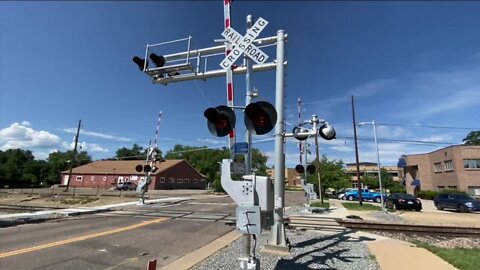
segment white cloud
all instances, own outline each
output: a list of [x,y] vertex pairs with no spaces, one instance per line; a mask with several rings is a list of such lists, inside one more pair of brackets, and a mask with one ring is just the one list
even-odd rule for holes
[[[72,150],[74,146],[74,141],[67,142],[63,141],[59,136],[46,131],[33,129],[28,121],[23,121],[20,123],[16,122],[5,128],[0,130],[0,149],[3,150],[20,148],[30,150],[32,151],[36,159],[46,159],[50,153],[55,152],[59,150],[64,151]],[[79,142],[78,149],[83,151],[92,152],[100,152],[104,153],[109,152],[109,149],[103,147],[97,144],[84,142]]]
[[409,110],[402,110],[401,114],[395,114],[400,118],[406,118],[420,120],[436,115],[447,112],[459,112],[467,108],[480,105],[480,70],[480,66],[463,66],[452,68],[448,70],[436,71],[422,73],[406,78],[395,86],[395,89],[402,89],[412,94],[408,96],[404,96],[402,100],[397,100],[399,104]]
[[16,122],[12,124],[8,127],[0,130],[0,149],[4,150],[9,149],[19,148],[24,149],[36,148],[45,149],[59,146],[61,141],[59,137],[46,131],[39,131],[35,130],[30,127],[30,123],[24,121],[21,123]]
[[382,90],[387,89],[393,84],[396,83],[396,80],[390,79],[376,79],[378,80],[373,80],[364,84],[354,87],[345,94],[340,97],[331,98],[319,101],[309,102],[304,102],[304,104],[321,104],[322,110],[350,101],[352,95],[356,97],[366,97],[371,96]]
[[[92,143],[82,142],[78,142],[77,149],[79,151],[95,152],[100,152],[104,153],[109,152],[109,149],[100,146],[100,145]],[[62,147],[65,151],[72,150],[73,150],[74,146],[74,142],[69,143],[65,142],[62,143]]]
[[[111,135],[109,134],[102,133],[89,131],[82,129],[81,128],[80,135],[84,135],[89,136],[118,141],[126,142],[133,141],[132,139],[124,137]],[[63,130],[64,132],[76,134],[77,130],[76,128],[64,128]]]
[[421,138],[420,141],[433,142],[449,142],[453,140],[454,138],[453,136],[447,133],[443,134],[431,135],[430,136]]
[[342,145],[340,146],[334,146],[329,148],[332,150],[342,152],[353,152],[356,150],[353,148],[348,146]]
[[221,140],[206,138],[197,138],[196,141],[201,143],[214,144],[225,144],[228,143],[224,140]]
[[[292,168],[299,163],[299,154],[297,153],[292,153],[290,152],[285,154],[285,166],[288,168]],[[267,163],[267,166],[269,166],[271,167],[275,165],[275,152],[273,151],[267,151],[262,153],[268,157]]]

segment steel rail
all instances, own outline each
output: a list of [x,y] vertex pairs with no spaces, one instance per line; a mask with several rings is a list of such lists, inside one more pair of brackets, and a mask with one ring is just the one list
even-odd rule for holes
[[409,224],[383,223],[379,222],[363,221],[358,220],[353,221],[344,219],[339,219],[320,217],[293,216],[285,220],[286,224],[291,227],[307,227],[320,229],[324,228],[328,229],[334,221],[345,228],[353,230],[380,231],[395,233],[401,233],[425,235],[437,235],[463,237],[480,237],[480,227],[458,227],[429,225]]

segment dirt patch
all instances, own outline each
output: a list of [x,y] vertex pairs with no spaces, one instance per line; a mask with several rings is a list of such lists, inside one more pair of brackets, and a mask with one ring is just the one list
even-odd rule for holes
[[33,196],[25,194],[0,194],[0,205],[30,206],[35,207],[67,208],[76,207],[84,207],[99,206],[118,203],[136,201],[139,199],[135,196],[129,197],[101,196],[84,196],[80,195],[74,196],[69,196],[55,195],[45,196],[43,193],[42,196],[34,195]]

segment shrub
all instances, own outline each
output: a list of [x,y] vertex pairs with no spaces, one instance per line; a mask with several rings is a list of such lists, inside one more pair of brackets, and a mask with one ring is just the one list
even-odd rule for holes
[[424,199],[433,200],[434,198],[439,192],[435,191],[427,190],[422,190],[417,193],[417,197]]

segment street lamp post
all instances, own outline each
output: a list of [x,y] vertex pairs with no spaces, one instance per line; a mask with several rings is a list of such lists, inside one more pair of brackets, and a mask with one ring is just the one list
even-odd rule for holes
[[381,203],[382,211],[385,212],[384,200],[383,195],[382,181],[381,176],[381,172],[380,161],[378,143],[377,138],[376,125],[374,120],[370,122],[361,122],[357,124],[360,126],[361,126],[365,124],[370,124],[373,126],[374,134],[374,139],[376,147],[377,161],[378,174],[380,193]]

